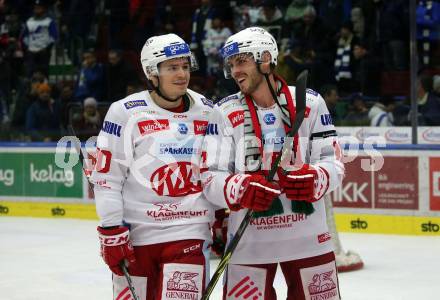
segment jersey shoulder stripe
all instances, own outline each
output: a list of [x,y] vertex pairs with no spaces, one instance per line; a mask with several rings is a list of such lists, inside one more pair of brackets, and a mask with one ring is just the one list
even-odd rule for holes
[[217,102],[216,101],[216,105],[220,107],[222,105],[225,103],[235,99],[236,100],[240,99],[240,97],[241,93],[235,93],[237,94],[233,94],[228,96],[224,98],[223,98]]

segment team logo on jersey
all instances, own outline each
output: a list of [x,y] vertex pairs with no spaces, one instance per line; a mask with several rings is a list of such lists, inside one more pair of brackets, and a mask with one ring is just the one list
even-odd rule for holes
[[112,122],[108,121],[104,121],[103,127],[101,130],[106,133],[120,137],[121,133],[121,130],[122,126]]
[[208,125],[208,121],[196,120],[193,121],[194,127],[194,134],[199,135],[204,135],[206,131]]
[[332,118],[330,114],[323,114],[320,116],[321,124],[325,126],[333,124],[333,122]]
[[130,109],[135,107],[144,106],[148,106],[145,100],[132,100],[124,103],[124,105],[126,109]]
[[244,110],[238,110],[240,111],[236,111],[229,114],[228,117],[233,127],[234,128],[238,126],[239,125],[244,123]]
[[332,270],[327,272],[319,273],[314,274],[312,280],[313,282],[308,285],[308,290],[313,300],[314,299],[331,299],[337,295],[336,285],[332,278],[332,273],[333,275],[334,270]]
[[139,122],[138,123],[138,127],[141,134],[142,135],[151,134],[151,133],[163,130],[168,130],[169,128],[169,120],[167,119],[159,119],[155,120],[147,120]]
[[179,123],[178,126],[178,132],[181,134],[187,134],[188,132],[188,126],[187,128],[186,124],[182,123]]
[[275,115],[272,113],[269,113],[265,114],[263,118],[264,122],[268,125],[273,125],[275,123],[276,119]]
[[191,194],[200,193],[202,190],[200,182],[194,183],[192,180],[193,172],[197,167],[190,162],[175,162],[158,168],[151,176],[150,180],[152,188],[159,196],[182,197]]
[[159,211],[162,212],[173,212],[177,210],[180,203],[155,203],[154,205],[159,207]]

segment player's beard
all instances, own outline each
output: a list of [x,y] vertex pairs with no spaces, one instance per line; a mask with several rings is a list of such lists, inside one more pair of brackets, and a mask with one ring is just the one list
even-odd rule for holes
[[237,83],[239,87],[241,92],[247,95],[252,95],[258,88],[263,82],[263,76],[256,70],[249,73],[248,76],[245,81],[247,81],[245,86],[243,86]]

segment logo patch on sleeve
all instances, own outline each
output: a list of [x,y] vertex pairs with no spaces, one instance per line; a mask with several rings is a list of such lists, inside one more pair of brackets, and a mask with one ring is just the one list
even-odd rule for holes
[[238,95],[234,94],[235,95],[231,95],[224,98],[220,100],[216,103],[218,107],[219,106],[220,106],[225,103],[233,99],[237,99],[239,98]]
[[144,106],[148,106],[145,100],[131,100],[126,102],[125,101],[124,105],[126,109],[130,109],[135,107]]
[[202,103],[212,108],[213,106],[213,102],[210,100],[205,98],[201,98]]
[[108,121],[104,121],[103,128],[102,126],[102,131],[111,135],[116,135],[114,136],[120,137],[121,136],[121,132],[122,126],[112,122]]

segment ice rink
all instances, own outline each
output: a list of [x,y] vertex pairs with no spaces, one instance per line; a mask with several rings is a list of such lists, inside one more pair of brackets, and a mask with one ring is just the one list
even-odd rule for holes
[[[97,222],[68,219],[49,219],[0,217],[0,300],[68,300],[89,299],[93,300],[112,299],[110,272],[99,257],[99,247],[96,231]],[[440,237],[418,237],[362,234],[340,234],[344,249],[351,249],[360,253],[366,265],[364,269],[356,272],[340,274],[340,286],[343,299],[352,300],[361,300],[440,299]],[[278,273],[276,283],[278,299],[285,299],[286,289],[282,278]],[[221,299],[219,284],[211,299]],[[215,268],[218,260],[211,260],[211,273]]]

